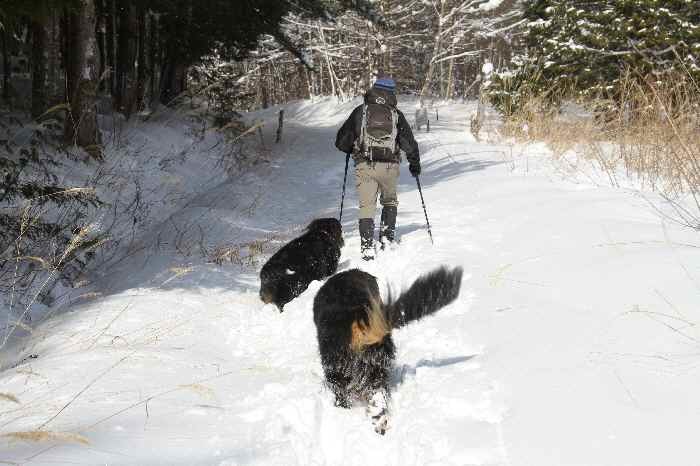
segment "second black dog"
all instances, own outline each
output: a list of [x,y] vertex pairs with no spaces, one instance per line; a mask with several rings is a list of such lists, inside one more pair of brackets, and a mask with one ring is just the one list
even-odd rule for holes
[[340,222],[334,218],[321,218],[313,221],[308,225],[305,233],[287,244],[280,249],[265,263],[260,273],[261,284],[260,297],[264,303],[275,303],[281,313],[286,304],[304,292],[313,280],[320,280],[336,272],[343,244],[342,229]]
[[395,348],[391,335],[392,330],[431,314],[455,300],[459,294],[463,272],[461,267],[450,270],[442,267],[420,277],[394,301],[390,297],[386,303],[382,302],[376,278],[366,272],[356,269],[342,272],[333,276],[321,287],[314,300],[313,309],[321,360],[327,385],[335,396],[336,406],[349,408],[354,400],[366,401],[376,431],[383,435],[387,428],[390,371],[395,357]]

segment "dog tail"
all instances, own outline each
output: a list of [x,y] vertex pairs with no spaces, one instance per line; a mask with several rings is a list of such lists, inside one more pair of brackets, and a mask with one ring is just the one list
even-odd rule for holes
[[404,292],[395,300],[390,297],[387,303],[384,307],[385,315],[393,328],[399,328],[433,313],[452,302],[458,297],[463,273],[463,269],[459,267],[449,270],[445,267],[440,267],[420,277]]

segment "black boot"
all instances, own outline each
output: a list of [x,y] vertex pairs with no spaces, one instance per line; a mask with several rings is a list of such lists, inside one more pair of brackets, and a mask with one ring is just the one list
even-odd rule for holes
[[380,231],[380,241],[382,250],[385,246],[385,242],[393,243],[395,238],[395,229],[397,213],[397,206],[386,206],[382,208]]
[[363,260],[374,260],[374,249],[373,245],[374,231],[374,220],[370,218],[359,219],[359,228],[361,240],[361,252]]

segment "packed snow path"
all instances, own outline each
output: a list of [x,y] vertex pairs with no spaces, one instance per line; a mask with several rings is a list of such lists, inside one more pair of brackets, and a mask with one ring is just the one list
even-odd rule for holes
[[[7,348],[2,361],[14,361],[0,375],[0,393],[16,397],[19,403],[0,397],[0,464],[375,465],[693,465],[700,456],[700,397],[696,396],[700,380],[700,236],[663,220],[642,195],[577,181],[558,170],[542,148],[478,144],[467,131],[469,105],[444,106],[430,133],[417,133],[423,161],[422,184],[436,244],[430,245],[415,182],[402,165],[398,227],[401,245],[368,264],[360,260],[354,180],[350,173],[343,222],[346,241],[340,268],[364,267],[394,292],[441,263],[465,267],[461,298],[440,313],[394,333],[398,351],[390,429],[384,437],[376,435],[362,408],[343,410],[333,407],[331,395],[323,388],[311,311],[312,300],[321,283],[315,282],[281,314],[259,302],[257,272],[267,256],[316,216],[337,216],[345,157],[333,149],[335,132],[356,103],[323,102],[288,105],[284,143],[273,148],[269,162],[195,196],[144,237],[140,251],[104,270],[87,297],[64,306],[21,347]],[[263,246],[256,264],[211,263],[214,249],[227,246],[246,263],[252,240]],[[25,441],[13,432],[46,431],[43,441]],[[273,124],[275,110],[255,114]]]

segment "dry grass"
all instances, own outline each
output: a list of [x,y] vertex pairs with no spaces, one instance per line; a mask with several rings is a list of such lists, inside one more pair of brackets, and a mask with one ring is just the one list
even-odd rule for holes
[[196,383],[191,383],[193,384],[180,385],[179,388],[189,390],[203,397],[208,398],[214,398],[215,394],[214,390],[204,385]]
[[689,76],[679,76],[661,81],[641,80],[630,76],[625,81],[620,109],[612,114],[612,119],[603,125],[604,134],[615,143],[615,155],[618,161],[630,174],[634,174],[649,188],[666,194],[673,198],[689,192],[699,210],[698,193],[700,189],[700,90]]
[[13,432],[1,435],[1,437],[11,440],[40,443],[38,442],[76,443],[84,445],[89,445],[88,439],[78,434],[62,432],[56,432],[36,430],[37,431]]
[[172,267],[168,270],[174,275],[164,281],[160,286],[163,286],[170,282],[191,272],[194,269],[191,267]]
[[[21,314],[4,329],[4,334],[0,340],[0,348],[4,347],[16,330],[20,328],[31,334],[33,330],[28,324],[28,318],[30,309],[51,286],[60,275],[62,267],[72,260],[77,252],[81,251],[85,252],[99,247],[105,240],[95,240],[91,238],[98,232],[99,226],[95,224],[88,224],[74,231],[64,249],[60,254],[54,253],[52,257],[48,256],[43,257],[18,255],[11,259],[14,269],[9,299],[9,308],[17,307],[21,308]],[[40,215],[33,211],[30,204],[23,209],[21,229],[15,243],[14,247],[18,254],[29,229],[38,221]],[[40,266],[26,270],[19,264],[30,262]],[[31,277],[26,286],[18,287],[17,284],[22,283],[23,276]],[[82,188],[75,188],[64,192],[78,190]],[[38,272],[44,272],[40,277]],[[50,311],[45,318],[51,315]]]
[[242,266],[257,266],[260,257],[269,249],[270,243],[274,241],[274,237],[269,237],[264,239],[256,240],[250,242],[230,245],[225,245],[217,247],[209,256],[210,261],[218,265],[222,265],[227,262]]
[[7,393],[0,393],[0,400],[8,401],[13,403],[20,404],[20,403],[19,399],[15,396],[11,394]]
[[618,94],[612,99],[601,99],[582,103],[589,111],[587,117],[563,115],[544,98],[533,97],[516,113],[503,124],[504,135],[519,141],[542,141],[547,143],[557,157],[572,153],[595,164],[606,173],[611,184],[616,187],[620,185],[619,176],[623,171],[627,178],[636,180],[642,189],[658,192],[675,211],[670,218],[686,226],[700,230],[700,89],[690,74],[667,76],[662,79],[645,77],[629,72],[624,78]]

